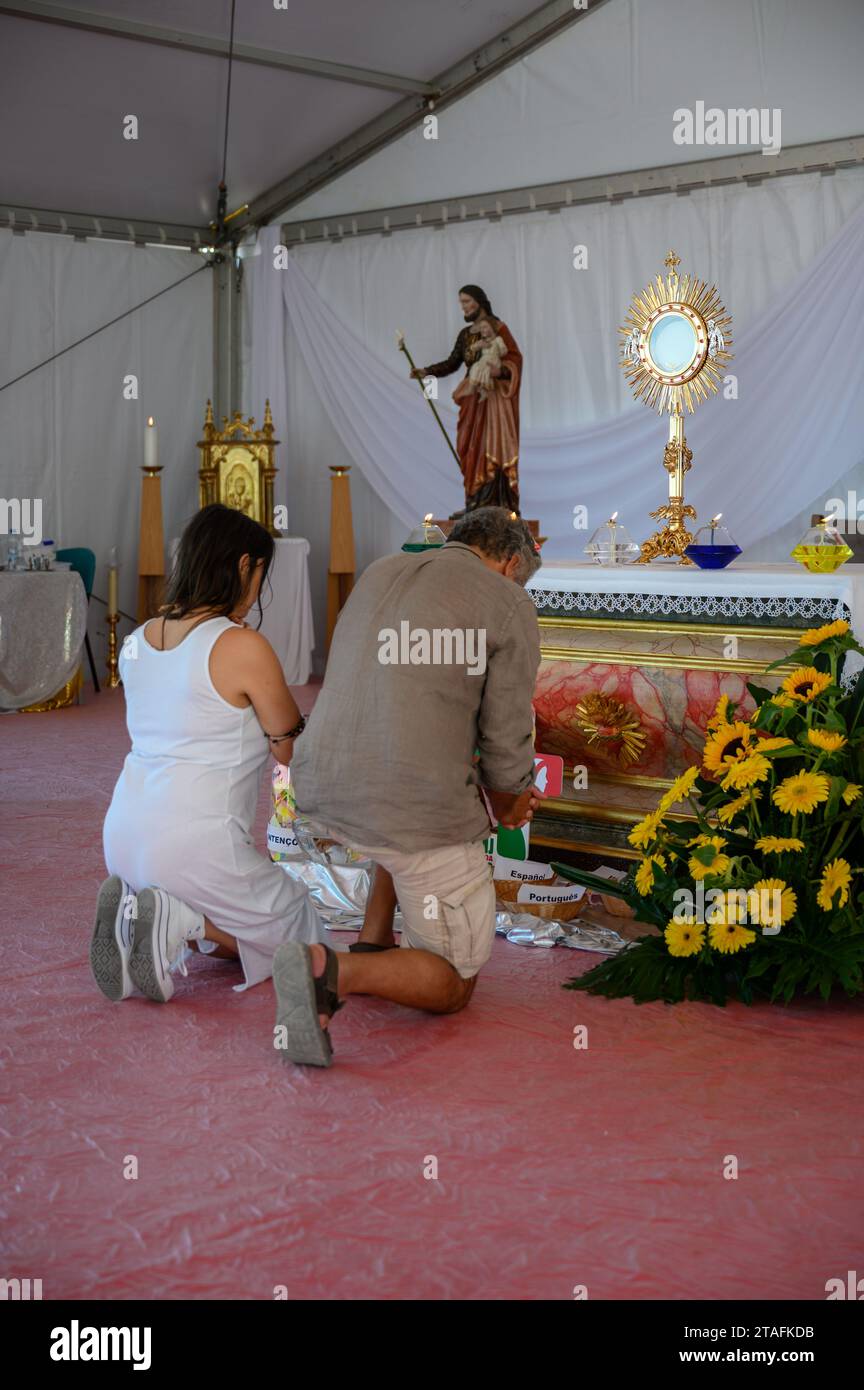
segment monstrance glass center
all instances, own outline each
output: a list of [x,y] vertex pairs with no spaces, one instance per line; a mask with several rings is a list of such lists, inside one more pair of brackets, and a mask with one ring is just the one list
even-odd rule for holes
[[668,375],[675,375],[685,372],[693,362],[698,352],[698,343],[695,328],[688,318],[681,313],[673,312],[660,317],[649,333],[648,350],[652,361],[661,372]]

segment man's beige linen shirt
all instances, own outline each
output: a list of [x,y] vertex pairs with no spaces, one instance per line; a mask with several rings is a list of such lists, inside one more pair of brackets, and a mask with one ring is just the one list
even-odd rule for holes
[[518,794],[531,784],[533,771],[532,698],[540,657],[539,632],[535,606],[525,589],[490,568],[467,546],[452,541],[440,549],[417,554],[401,553],[376,561],[364,572],[341,614],[333,636],[325,680],[304,733],[297,739],[290,771],[299,810],[344,843],[381,846],[411,852],[485,838],[491,825],[477,786]]

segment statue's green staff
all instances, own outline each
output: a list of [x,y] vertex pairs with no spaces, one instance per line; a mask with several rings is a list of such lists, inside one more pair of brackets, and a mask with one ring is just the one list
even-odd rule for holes
[[[445,426],[438,413],[435,405],[424,389],[422,380],[418,375],[418,384],[447,442],[449,448],[461,472],[461,464],[459,458],[448,434]],[[404,334],[397,330],[396,337],[398,346],[408,360],[413,373],[418,370],[406,345]]]

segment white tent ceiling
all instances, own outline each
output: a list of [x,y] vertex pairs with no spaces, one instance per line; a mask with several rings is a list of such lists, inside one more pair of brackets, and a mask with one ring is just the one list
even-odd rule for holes
[[[725,157],[744,146],[681,145],[673,142],[674,112],[702,101],[706,109],[780,109],[783,148],[864,134],[864,104],[861,72],[864,61],[864,0],[654,0],[613,0],[474,91],[440,117],[437,141],[425,140],[419,127],[294,207],[283,220],[290,222],[547,184]],[[773,173],[770,157],[764,158],[764,173]]]
[[[227,66],[224,56],[27,17],[39,13],[82,20],[88,16],[174,31],[180,43],[191,35],[228,42],[232,0],[67,0],[51,5],[25,2],[0,6],[0,35],[4,79],[0,89],[0,128],[3,132],[0,201],[5,205],[203,226],[213,215],[221,169]],[[257,48],[264,59],[290,53],[426,83],[539,8],[540,0],[323,0],[276,9],[271,0],[236,0],[235,43]],[[231,207],[250,201],[403,99],[406,93],[234,59],[227,169]],[[139,140],[124,140],[121,122],[127,113],[139,117]]]

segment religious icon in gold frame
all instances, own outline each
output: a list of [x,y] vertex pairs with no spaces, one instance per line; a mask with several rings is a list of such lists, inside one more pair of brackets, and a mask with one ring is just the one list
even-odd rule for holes
[[273,482],[276,472],[274,460],[276,441],[269,399],[265,405],[264,423],[260,430],[256,430],[253,416],[244,421],[239,410],[230,420],[224,416],[222,431],[216,430],[211,403],[208,399],[202,440],[197,443],[202,456],[199,470],[199,500],[201,508],[217,501],[238,510],[266,527],[271,535],[278,536],[274,523]]

